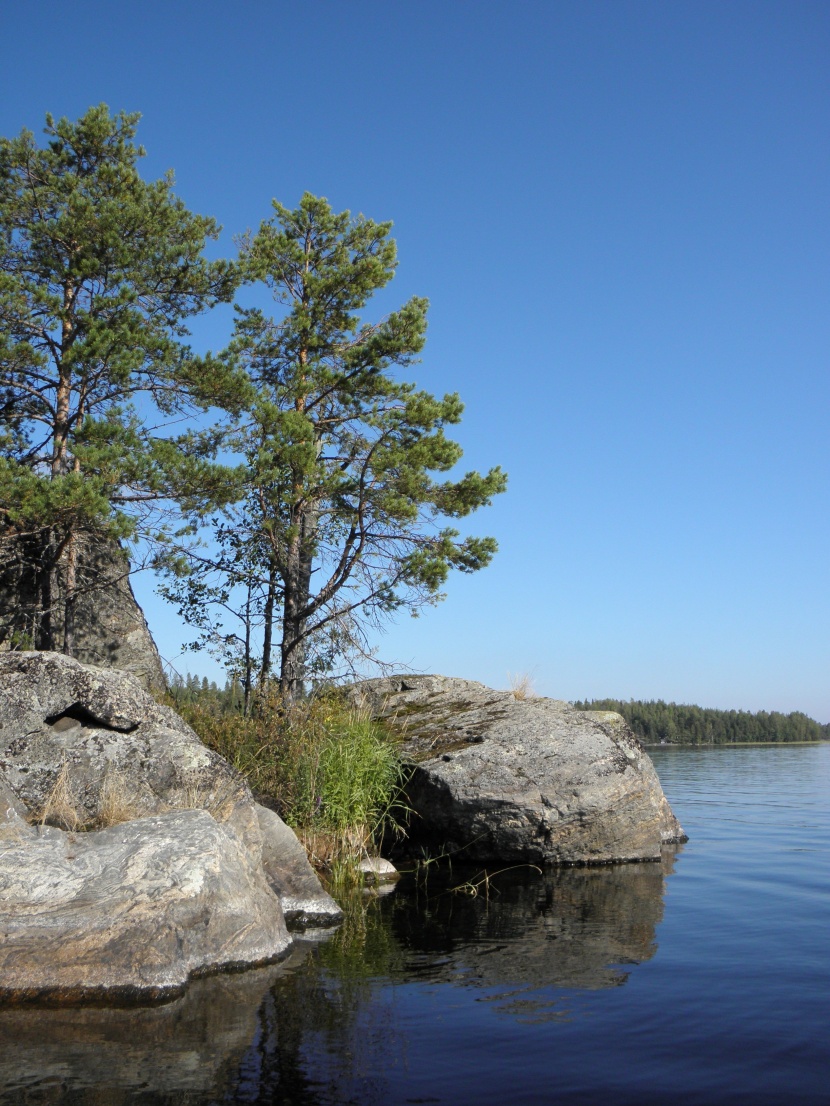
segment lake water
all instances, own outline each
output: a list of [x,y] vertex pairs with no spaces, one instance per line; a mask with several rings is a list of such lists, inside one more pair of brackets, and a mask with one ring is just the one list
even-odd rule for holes
[[650,750],[669,799],[691,841],[667,853],[662,863],[540,873],[527,868],[493,876],[488,888],[475,871],[428,869],[427,882],[407,878],[387,897],[366,900],[330,941],[303,944],[284,966],[195,982],[182,1001],[146,1010],[0,1010],[0,1103],[125,1104],[283,1103],[304,1106],[345,1103],[568,1104],[615,1106],[830,1104],[830,745],[779,747],[662,748]]

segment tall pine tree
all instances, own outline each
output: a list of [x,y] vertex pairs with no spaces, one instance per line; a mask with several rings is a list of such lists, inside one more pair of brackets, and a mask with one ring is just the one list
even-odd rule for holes
[[174,476],[178,493],[200,495],[199,483],[211,479],[199,460],[198,436],[186,436],[178,442],[154,436],[144,423],[149,409],[173,412],[194,398],[203,402],[212,374],[196,372],[184,343],[186,318],[232,296],[235,270],[226,262],[208,262],[201,256],[206,240],[219,234],[214,220],[190,213],[174,193],[172,175],[145,183],[137,168],[144,151],[134,143],[138,114],[112,114],[101,104],[75,122],[47,118],[45,146],[38,146],[31,131],[0,141],[0,541],[7,571],[13,558],[24,561],[37,582],[31,610],[18,610],[18,629],[36,648],[73,650],[79,538],[93,534],[111,541],[132,533],[141,504],[170,492]]
[[[398,379],[394,371],[411,365],[424,345],[427,302],[416,297],[377,323],[361,321],[360,313],[373,295],[390,281],[397,265],[390,224],[334,212],[326,200],[306,193],[294,212],[274,202],[275,215],[245,242],[242,261],[249,279],[264,282],[283,311],[276,321],[259,310],[238,310],[234,336],[225,357],[229,367],[246,371],[256,398],[230,442],[245,459],[250,476],[243,511],[235,510],[235,541],[243,531],[256,554],[258,610],[263,635],[259,667],[260,681],[268,678],[278,637],[280,690],[286,701],[297,699],[320,651],[360,635],[367,621],[438,600],[451,568],[472,573],[488,564],[497,548],[493,538],[464,537],[442,521],[470,514],[504,489],[507,477],[496,467],[485,475],[471,471],[458,480],[435,478],[453,468],[463,454],[459,445],[445,436],[444,427],[459,423],[463,408],[457,394],[438,398]],[[204,579],[204,560],[179,585],[180,596]]]

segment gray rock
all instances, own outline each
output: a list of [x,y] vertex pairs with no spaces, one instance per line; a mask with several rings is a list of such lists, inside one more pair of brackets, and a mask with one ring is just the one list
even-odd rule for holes
[[[130,582],[130,565],[126,553],[117,542],[92,535],[78,536],[77,588],[74,656],[84,663],[118,668],[130,672],[146,687],[162,689],[166,686],[161,660],[141,609],[133,593]],[[32,628],[41,601],[38,591],[38,576],[42,569],[38,544],[10,533],[0,533],[0,651],[18,637],[31,638]],[[64,608],[64,568],[58,566],[55,622],[62,624]]]
[[307,917],[317,925],[337,923],[343,914],[317,880],[295,835],[273,812],[263,810],[255,801],[246,783],[222,757],[205,747],[175,712],[156,703],[129,674],[113,669],[93,668],[58,653],[0,653],[0,774],[17,803],[17,812],[68,829],[96,827],[176,810],[205,809],[243,842],[255,865],[262,865],[264,850],[277,893],[287,892],[286,910],[293,923],[302,925]]
[[280,898],[287,922],[301,928],[310,926],[321,927],[333,925],[342,919],[342,911],[333,899],[323,890],[304,849],[294,833],[274,811],[260,805],[255,808],[262,837],[262,864],[270,884]]
[[380,857],[364,857],[357,865],[358,869],[369,882],[384,882],[397,880],[400,874],[395,866],[387,859]]
[[594,864],[659,859],[661,845],[686,839],[667,802],[649,757],[620,716],[609,712],[580,712],[567,702],[542,698],[516,700],[510,692],[495,691],[475,682],[436,676],[373,679],[353,686],[348,694],[399,733],[403,752],[415,767],[406,793],[414,815],[410,824],[410,845],[457,854],[459,859],[557,864]]
[[177,992],[195,973],[271,962],[284,954],[291,943],[278,901],[258,866],[236,836],[200,809],[141,819],[96,832],[75,835],[47,826],[33,838],[0,843],[0,997],[18,1000],[81,1000],[93,997],[158,998]]
[[16,797],[0,772],[0,848],[6,843],[17,843],[34,838],[36,832],[26,821],[26,808]]

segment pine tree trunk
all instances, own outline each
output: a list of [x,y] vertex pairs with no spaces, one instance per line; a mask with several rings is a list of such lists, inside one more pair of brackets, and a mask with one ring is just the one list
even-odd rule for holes
[[78,559],[77,536],[74,532],[70,535],[66,548],[66,561],[64,578],[65,586],[63,654],[74,657],[75,649],[75,623],[77,588],[77,565]]
[[[52,431],[51,479],[55,479],[65,474],[68,468],[68,447],[72,374],[64,359],[72,343],[74,335],[71,316],[75,290],[73,284],[67,281],[64,285],[63,294],[64,315],[62,324],[61,357],[58,363],[58,381],[56,389],[54,419]],[[42,564],[43,572],[43,582],[41,592],[41,628],[39,650],[56,650],[59,638],[63,641],[65,653],[66,628],[65,621],[67,607],[64,605],[63,633],[58,633],[56,604],[60,587],[58,563],[63,549],[56,531],[53,526],[48,533],[47,553]]]
[[41,651],[50,651],[54,649],[54,625],[53,608],[58,589],[57,570],[55,560],[56,536],[52,527],[43,532],[40,544],[38,562],[35,568],[37,583],[38,606],[36,631],[34,639],[34,649]]
[[264,610],[264,631],[262,660],[259,677],[260,692],[264,691],[264,686],[271,669],[271,659],[273,643],[273,628],[276,598],[277,569],[273,564],[269,564],[268,588]]
[[309,603],[311,576],[316,535],[317,517],[317,505],[306,505],[297,521],[297,536],[291,541],[288,552],[283,609],[283,636],[281,652],[280,692],[286,706],[294,704],[303,696],[307,674],[306,618],[304,613]]
[[300,614],[305,604],[301,591],[299,536],[292,542],[288,552],[283,609],[283,634],[281,648],[280,691],[285,706],[293,705],[302,697],[305,677],[305,642],[303,636],[304,624]]
[[249,582],[248,586],[245,617],[245,667],[243,717],[249,717],[251,712],[252,668],[251,645],[251,587]]

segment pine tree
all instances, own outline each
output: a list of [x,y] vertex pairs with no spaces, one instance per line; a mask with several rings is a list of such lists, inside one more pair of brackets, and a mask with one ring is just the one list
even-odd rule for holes
[[[276,321],[259,310],[239,310],[233,339],[224,357],[229,370],[245,369],[255,397],[231,443],[245,459],[249,474],[244,510],[237,509],[233,540],[248,542],[257,571],[258,599],[263,635],[259,669],[260,683],[269,678],[276,635],[280,634],[280,690],[287,702],[296,699],[327,649],[337,652],[361,639],[367,623],[403,608],[412,612],[443,597],[440,591],[452,567],[470,573],[488,565],[497,547],[493,538],[464,537],[440,520],[465,517],[504,489],[507,477],[496,467],[485,475],[471,471],[458,480],[433,478],[452,469],[462,456],[459,445],[445,436],[444,427],[460,422],[463,407],[457,395],[434,396],[396,378],[392,371],[412,364],[425,343],[427,301],[416,297],[378,323],[363,322],[359,315],[373,294],[393,278],[397,252],[389,224],[334,212],[326,200],[305,194],[294,212],[274,202],[275,215],[244,243],[243,262],[249,279],[263,281],[284,313]],[[199,567],[190,580],[198,586]]]
[[172,174],[148,184],[139,175],[138,162],[145,152],[134,143],[138,114],[111,114],[100,104],[74,123],[47,116],[47,145],[39,147],[30,131],[0,142],[0,540],[7,569],[12,557],[29,561],[36,578],[36,601],[24,628],[36,648],[72,650],[79,537],[91,534],[113,541],[134,533],[141,507],[172,490],[199,498],[213,478],[200,459],[199,435],[184,436],[177,442],[153,436],[140,416],[153,408],[169,414],[191,401],[207,403],[206,390],[216,382],[210,373],[198,372],[183,343],[186,318],[233,294],[234,270],[226,261],[209,263],[201,256],[206,240],[219,234],[214,220],[191,214],[174,194]]

